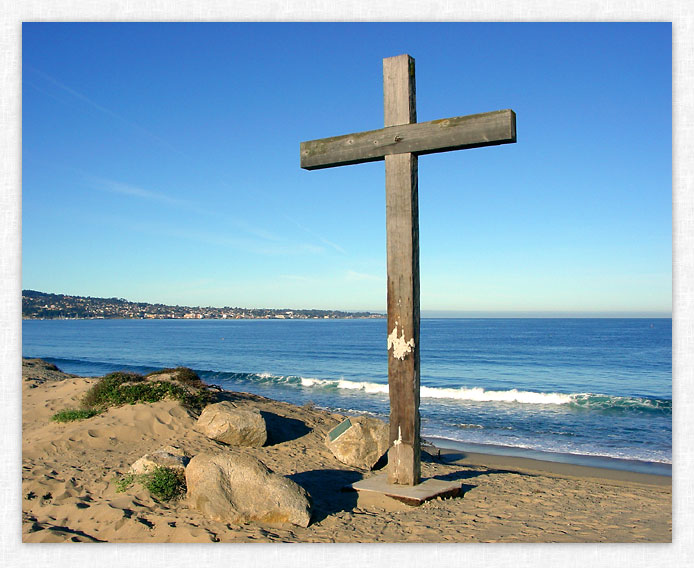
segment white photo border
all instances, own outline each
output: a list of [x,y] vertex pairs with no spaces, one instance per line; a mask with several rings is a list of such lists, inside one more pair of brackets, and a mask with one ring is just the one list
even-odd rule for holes
[[[686,381],[692,377],[694,342],[692,277],[694,272],[694,200],[692,188],[694,61],[694,11],[682,1],[652,2],[618,0],[602,3],[572,0],[561,4],[545,0],[468,1],[464,3],[403,0],[321,2],[280,0],[245,2],[233,0],[141,0],[133,2],[82,0],[26,0],[4,4],[0,17],[0,74],[3,83],[0,92],[0,159],[3,173],[0,199],[0,395],[10,411],[0,413],[0,425],[5,447],[9,449],[0,459],[0,556],[6,566],[31,567],[42,564],[61,567],[88,563],[106,568],[114,566],[187,567],[241,565],[303,566],[307,564],[333,567],[393,564],[404,567],[422,565],[492,565],[499,568],[526,566],[628,566],[680,565],[692,548],[694,512],[693,453],[687,441],[694,439],[691,421],[686,418],[694,412],[694,396]],[[148,544],[73,545],[21,544],[21,92],[21,26],[23,21],[394,21],[477,21],[610,21],[673,22],[673,403],[673,544],[632,545],[432,544],[411,545],[263,544],[244,545]]]

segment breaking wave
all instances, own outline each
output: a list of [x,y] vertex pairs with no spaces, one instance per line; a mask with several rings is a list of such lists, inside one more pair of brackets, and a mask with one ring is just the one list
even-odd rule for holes
[[[514,389],[506,390],[489,390],[477,387],[461,387],[457,388],[420,386],[420,399],[445,399],[472,402],[513,403],[532,405],[566,405],[572,409],[583,410],[672,414],[672,401],[668,399],[641,397],[625,397],[586,393],[577,393],[537,392]],[[240,382],[283,384],[300,388],[315,388],[335,390],[360,391],[366,394],[388,395],[388,384],[363,381],[353,381],[345,379],[325,379],[296,376],[282,376],[265,373],[209,373],[200,373],[216,381],[236,383]]]
[[[672,400],[663,398],[618,396],[588,393],[535,392],[515,389],[503,390],[489,390],[478,387],[460,387],[456,388],[420,386],[420,399],[443,399],[476,403],[512,403],[528,405],[562,405],[575,410],[671,415],[672,411]],[[288,375],[284,376],[267,373],[240,373],[196,370],[206,382],[233,389],[240,384],[257,384],[284,385],[295,388],[322,389],[337,391],[361,392],[367,394],[388,395],[388,385],[383,383],[342,379],[323,379]],[[68,362],[82,367],[93,376],[100,371],[109,372],[113,368],[113,363],[70,359],[45,358],[59,365]],[[140,372],[147,372],[157,369],[135,365],[122,369]]]

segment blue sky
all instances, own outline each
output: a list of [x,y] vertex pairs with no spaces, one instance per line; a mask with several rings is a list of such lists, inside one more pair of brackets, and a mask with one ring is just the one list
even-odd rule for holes
[[416,60],[418,121],[511,108],[517,113],[518,144],[422,156],[419,161],[421,304],[424,313],[452,312],[670,313],[672,304],[671,29],[670,23],[510,24],[325,24],[70,24],[23,23],[22,35],[22,287],[41,291],[190,305],[385,310],[386,284],[384,166],[379,162],[308,172],[299,168],[299,142],[382,127],[382,58],[409,52]]

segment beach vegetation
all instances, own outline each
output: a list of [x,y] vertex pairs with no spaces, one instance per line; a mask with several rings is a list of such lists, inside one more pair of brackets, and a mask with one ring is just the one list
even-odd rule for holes
[[172,380],[155,380],[158,373],[145,377],[137,373],[115,372],[104,376],[87,392],[82,401],[82,407],[102,409],[112,406],[119,406],[127,404],[152,403],[168,398],[180,401],[184,406],[194,411],[201,411],[211,400],[212,396],[198,377],[200,388],[196,388],[191,384],[194,379],[186,376],[188,382],[184,385]]
[[120,476],[115,476],[113,480],[116,486],[116,492],[120,493],[124,492],[131,486],[132,486],[135,480],[135,475],[131,474],[128,474]]
[[165,369],[145,376],[131,372],[114,372],[101,377],[87,392],[81,400],[81,408],[63,410],[53,415],[52,420],[60,423],[87,419],[97,415],[112,406],[133,405],[139,403],[153,403],[168,398],[177,400],[187,409],[198,415],[205,406],[213,401],[213,395],[195,372],[184,367],[173,369]]
[[121,493],[126,491],[136,482],[146,488],[152,496],[162,501],[169,501],[175,498],[183,495],[186,491],[186,484],[184,472],[181,470],[158,465],[153,471],[137,475],[131,473],[114,477],[113,480],[116,486],[116,492]]
[[60,423],[88,419],[98,414],[99,410],[92,408],[83,408],[81,409],[65,409],[53,415],[52,420]]
[[206,385],[200,378],[196,372],[187,367],[177,367],[175,368],[167,368],[152,372],[145,376],[149,378],[164,374],[171,375],[172,379],[184,385],[196,388],[204,388]]
[[153,471],[142,475],[139,480],[144,487],[147,488],[151,495],[163,501],[168,501],[182,495],[186,492],[186,484],[184,472],[181,470],[162,466],[158,466]]

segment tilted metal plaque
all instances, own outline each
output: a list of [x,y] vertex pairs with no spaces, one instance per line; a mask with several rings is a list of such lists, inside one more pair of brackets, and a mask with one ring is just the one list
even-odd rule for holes
[[347,418],[333,429],[333,430],[329,432],[328,437],[331,442],[335,440],[352,426],[352,424],[349,418]]

